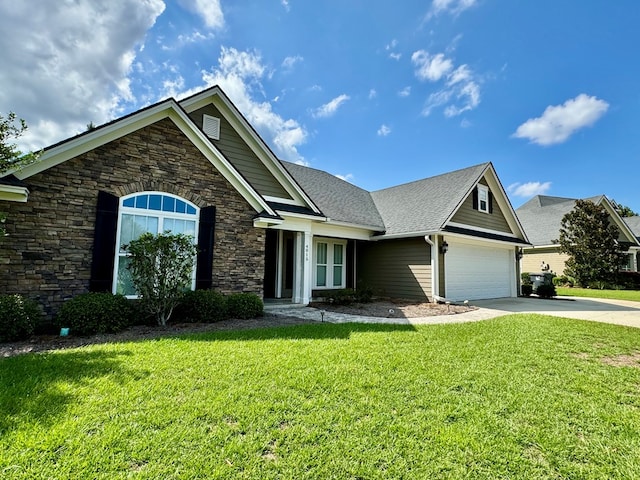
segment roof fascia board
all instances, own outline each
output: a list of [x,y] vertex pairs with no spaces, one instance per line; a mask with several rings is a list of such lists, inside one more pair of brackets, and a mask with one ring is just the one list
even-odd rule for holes
[[603,205],[620,230],[635,245],[639,245],[638,240],[634,233],[626,223],[620,216],[613,206],[609,199],[603,194],[602,199],[599,203],[603,204]]
[[281,164],[269,147],[222,90],[216,86],[199,94],[181,101],[180,104],[188,113],[212,103],[223,113],[225,117],[253,152],[270,172],[281,184],[289,194],[301,204],[309,207],[317,213],[322,213],[319,209]]
[[28,201],[29,192],[28,188],[10,185],[0,185],[0,200],[24,203]]
[[90,133],[60,144],[44,152],[39,161],[29,165],[14,174],[18,179],[22,180],[96,148],[166,118],[170,118],[182,132],[250,204],[258,213],[264,211],[275,216],[275,212],[267,203],[237,171],[224,156],[205,136],[193,123],[186,113],[172,98],[151,108],[129,116]]
[[471,188],[466,193],[462,199],[443,224],[442,227],[450,223],[453,218],[464,202],[476,187],[482,178],[484,177],[489,185],[490,189],[494,192],[499,191],[501,195],[492,195],[503,213],[508,224],[511,229],[514,236],[518,238],[518,234],[529,244],[528,238],[514,210],[491,162],[489,162],[478,176]]

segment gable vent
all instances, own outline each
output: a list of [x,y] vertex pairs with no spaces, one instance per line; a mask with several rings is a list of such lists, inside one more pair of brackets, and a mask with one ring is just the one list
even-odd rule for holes
[[214,117],[207,115],[203,115],[203,130],[206,135],[211,138],[215,140],[219,140],[220,136],[220,118]]

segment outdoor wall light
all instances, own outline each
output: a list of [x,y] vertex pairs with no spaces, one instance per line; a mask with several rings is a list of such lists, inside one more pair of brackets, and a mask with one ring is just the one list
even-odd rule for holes
[[517,260],[521,260],[523,257],[523,250],[522,248],[518,248],[516,252],[516,258]]
[[448,244],[446,241],[444,241],[441,246],[441,252],[442,254],[446,254],[448,250],[449,245]]

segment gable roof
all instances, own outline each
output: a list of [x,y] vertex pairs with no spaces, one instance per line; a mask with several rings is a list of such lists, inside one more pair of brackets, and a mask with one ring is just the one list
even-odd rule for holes
[[384,231],[385,227],[383,221],[369,192],[324,171],[287,162],[281,161],[284,166],[329,220],[360,226],[379,231]]
[[624,217],[623,220],[631,230],[636,237],[639,243],[640,243],[640,216],[635,216],[631,217]]
[[[561,225],[562,218],[574,208],[577,199],[572,198],[556,197],[537,195],[517,209],[516,213],[526,232],[533,246],[549,246],[558,238]],[[629,227],[619,216],[606,196],[600,195],[583,199],[605,207],[616,224],[623,234],[628,237],[629,241],[637,240]]]

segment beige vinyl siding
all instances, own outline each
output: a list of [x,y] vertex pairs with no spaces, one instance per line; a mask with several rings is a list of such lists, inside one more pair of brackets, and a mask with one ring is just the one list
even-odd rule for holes
[[[473,192],[468,196],[451,220],[451,222],[467,225],[474,227],[478,227],[506,233],[513,233],[510,228],[495,198],[496,195],[490,190],[491,193],[494,197],[492,205],[493,209],[492,213],[485,213],[473,208]],[[486,182],[480,181],[481,184],[486,185]]]
[[542,262],[549,265],[550,269],[549,271],[557,275],[561,275],[564,273],[565,263],[570,257],[566,254],[561,254],[557,248],[539,248],[534,249],[525,249],[521,265],[521,271],[524,272],[536,273],[541,272],[541,268]]
[[423,238],[417,238],[358,243],[358,284],[373,288],[376,294],[398,298],[428,300],[431,296],[431,256],[430,247]]
[[203,115],[209,115],[220,119],[220,140],[211,140],[216,146],[253,187],[262,195],[271,196],[286,199],[291,199],[291,197],[271,173],[247,145],[229,123],[213,105],[209,105],[193,112],[189,116],[200,129],[203,123]]

